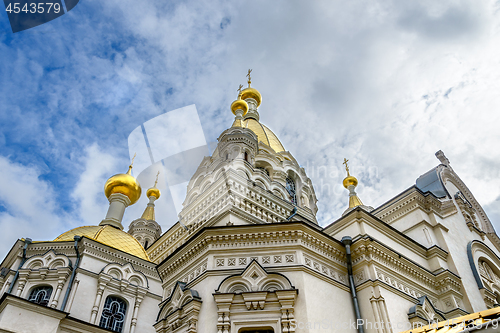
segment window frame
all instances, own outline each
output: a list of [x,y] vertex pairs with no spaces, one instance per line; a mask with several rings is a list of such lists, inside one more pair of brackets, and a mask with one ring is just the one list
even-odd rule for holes
[[[98,322],[96,322],[97,326],[101,327],[102,328],[109,329],[115,332],[119,332],[122,333],[126,331],[126,328],[128,324],[129,310],[129,303],[125,298],[115,294],[111,293],[106,295],[106,297],[103,297],[102,305],[98,314]],[[125,307],[125,310],[123,314],[124,319],[123,317],[122,325],[120,330],[115,330],[111,328],[108,328],[104,326],[101,326],[101,322],[103,317],[104,312],[106,309],[106,305],[108,301],[109,298],[114,298],[118,300],[122,301]]]
[[[50,304],[53,298],[54,292],[54,288],[52,285],[46,284],[39,284],[32,286],[29,290],[27,297],[26,297],[28,301],[32,302],[32,303],[47,307],[50,307]],[[42,304],[34,301],[35,300],[31,300],[32,295],[36,289],[41,289],[43,288],[50,288],[50,293],[47,298],[46,302],[48,302],[46,304]]]
[[[291,199],[290,200],[293,205],[298,206],[297,193],[297,184],[295,180],[289,175],[286,177],[285,184],[285,188],[287,192]],[[289,189],[289,184],[291,184],[293,185],[293,189]],[[291,193],[293,191],[293,196],[292,193]]]

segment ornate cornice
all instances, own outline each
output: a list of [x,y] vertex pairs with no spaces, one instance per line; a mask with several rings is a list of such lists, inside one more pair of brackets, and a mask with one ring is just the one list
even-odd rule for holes
[[374,210],[372,213],[379,218],[389,224],[391,224],[395,221],[398,220],[417,209],[421,209],[427,213],[434,213],[443,218],[447,217],[457,212],[456,206],[454,205],[452,200],[448,200],[442,201],[440,200],[430,193],[423,193],[415,187],[412,188],[402,193],[388,203]]
[[343,246],[336,241],[326,236],[302,223],[285,223],[281,224],[275,224],[240,226],[206,228],[193,238],[184,244],[185,245],[157,266],[163,282],[176,272],[184,270],[192,262],[197,261],[201,254],[209,250],[215,252],[247,249],[250,251],[255,248],[281,252],[298,246],[304,250],[326,258],[323,260],[344,265],[345,255]]
[[[352,245],[353,255],[353,263],[355,272],[355,281],[357,285],[362,285],[368,280],[374,281],[378,280],[400,292],[416,299],[425,295],[429,297],[435,305],[440,299],[444,305],[440,308],[450,309],[461,306],[462,292],[461,294],[462,284],[460,277],[448,270],[443,270],[438,273],[434,273],[378,242],[367,237],[356,242]],[[437,247],[432,247],[427,251],[429,258],[438,256],[444,260],[447,258],[447,253],[443,250]],[[371,269],[366,269],[363,267],[374,267]],[[447,306],[448,302],[454,305]],[[369,272],[374,272],[374,276]]]

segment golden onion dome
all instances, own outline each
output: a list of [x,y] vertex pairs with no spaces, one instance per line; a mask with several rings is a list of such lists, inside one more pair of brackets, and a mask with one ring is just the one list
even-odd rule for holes
[[131,174],[132,165],[130,166],[128,172],[125,174],[118,174],[113,176],[106,181],[104,188],[104,193],[108,199],[112,194],[116,193],[120,193],[125,195],[131,200],[131,205],[135,203],[140,198],[142,190],[139,183]]
[[62,234],[53,241],[70,241],[74,240],[74,236],[81,236],[89,238],[106,245],[148,261],[150,261],[146,251],[140,243],[131,235],[123,231],[109,225],[102,226],[85,226],[76,228],[68,231]]
[[285,149],[276,135],[266,126],[262,124],[254,118],[248,118],[242,122],[242,127],[247,128],[251,130],[256,134],[258,138],[258,142],[262,142],[267,145],[271,147],[275,152],[280,152],[285,151]]
[[244,100],[248,99],[249,98],[253,98],[257,103],[257,107],[259,107],[260,106],[262,101],[262,97],[259,91],[254,88],[249,87],[241,91],[242,97],[240,97]]
[[156,198],[157,199],[159,199],[161,194],[159,189],[158,189],[155,187],[151,188],[149,188],[146,193],[148,198],[152,196]]
[[155,182],[153,187],[148,189],[146,194],[148,199],[149,198],[152,196],[156,198],[156,200],[159,199],[161,194],[159,189],[157,188],[158,178],[160,174],[160,172],[158,171]]
[[347,176],[343,181],[343,185],[347,190],[350,185],[354,185],[356,187],[358,184],[358,180],[353,176]]
[[236,99],[231,105],[231,110],[236,116],[236,111],[239,109],[243,110],[243,112],[242,116],[246,115],[248,111],[249,107],[246,101],[245,101],[241,99]]

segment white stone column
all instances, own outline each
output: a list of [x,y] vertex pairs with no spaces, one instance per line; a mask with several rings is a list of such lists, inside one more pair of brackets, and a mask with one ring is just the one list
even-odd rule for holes
[[3,286],[0,290],[0,297],[7,291],[11,284],[14,274],[9,273],[5,278],[5,280]]
[[95,300],[94,305],[91,312],[90,322],[91,324],[95,324],[100,305],[102,298],[103,293],[105,289],[106,285],[108,281],[104,280],[103,281],[101,276],[99,283],[98,281],[98,286]]
[[214,296],[218,309],[217,333],[229,333],[231,328],[230,315],[230,308],[235,294],[214,294]]
[[297,292],[296,290],[280,290],[276,291],[276,295],[280,303],[282,315],[281,319],[282,331],[284,333],[289,333],[295,332],[295,325],[292,324],[295,322],[294,311],[294,303],[296,298]]
[[61,292],[62,289],[64,285],[64,281],[59,280],[58,283],[56,291],[53,299],[50,306],[52,308],[56,308],[58,303]]
[[374,326],[376,327],[377,333],[383,333],[384,331],[382,327],[382,321],[377,302],[377,300],[372,293],[372,298],[371,296],[370,301],[375,320]]
[[125,210],[131,203],[130,199],[126,195],[119,193],[115,193],[110,195],[108,199],[110,203],[106,217],[99,225],[110,225],[118,228],[123,231],[122,221]]
[[64,270],[58,270],[58,274],[59,278],[58,279],[58,283],[56,291],[52,301],[50,307],[55,308],[57,307],[61,294],[62,290],[67,279],[70,273],[71,272],[67,269],[62,269]]
[[139,308],[144,298],[145,294],[145,292],[142,292],[136,296],[131,323],[130,329],[130,333],[134,333],[136,328],[137,323],[138,315]]
[[24,288],[30,273],[30,270],[23,271],[19,270],[18,287],[16,294],[16,296],[21,297],[22,292]]
[[379,307],[384,323],[384,328],[385,332],[389,333],[393,333],[392,327],[390,323],[388,315],[387,310],[385,303],[385,299],[381,296],[380,296],[377,302],[378,302]]

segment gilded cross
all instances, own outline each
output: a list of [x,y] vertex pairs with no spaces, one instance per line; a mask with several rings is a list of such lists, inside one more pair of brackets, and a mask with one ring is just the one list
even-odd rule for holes
[[129,170],[127,172],[128,175],[131,175],[131,171],[133,167],[134,162],[136,155],[136,153],[135,153],[133,158],[132,159],[131,164],[129,166]]
[[343,163],[345,166],[348,176],[349,176],[349,168],[348,164],[349,160],[345,158],[344,157],[344,161]]
[[246,77],[248,77],[248,84],[250,88],[251,82],[251,75],[252,69],[249,69],[247,74]]
[[243,86],[244,85],[240,84],[238,90],[237,88],[238,93],[238,97],[239,95],[240,97],[241,93]]
[[160,172],[159,170],[158,173],[157,173],[155,182],[154,187],[156,188],[158,181],[158,179]]
[[136,157],[136,153],[135,153],[131,161],[130,167],[133,167],[134,161]]

